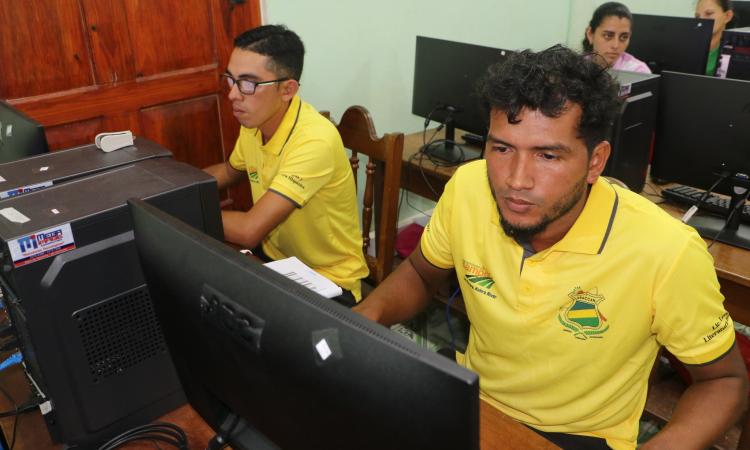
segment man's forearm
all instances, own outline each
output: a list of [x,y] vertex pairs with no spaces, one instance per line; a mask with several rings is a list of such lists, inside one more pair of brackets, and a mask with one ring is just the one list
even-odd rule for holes
[[253,249],[261,242],[264,236],[257,232],[258,230],[253,228],[253,222],[247,219],[246,213],[238,211],[222,211],[222,218],[225,240],[232,243],[248,249]]
[[426,307],[436,288],[430,285],[418,273],[411,261],[407,259],[362,302],[352,310],[386,326],[408,320],[413,317]]
[[645,450],[650,449],[703,449],[709,447],[728,429],[737,421],[741,413],[747,406],[747,379],[738,377],[727,377],[697,382],[691,385],[684,393],[680,399],[670,421],[661,432],[656,435],[641,448]]

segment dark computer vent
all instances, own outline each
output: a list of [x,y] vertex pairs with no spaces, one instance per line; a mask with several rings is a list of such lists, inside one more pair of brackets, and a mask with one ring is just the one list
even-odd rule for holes
[[77,322],[82,342],[86,355],[90,372],[94,383],[102,381],[148,359],[167,351],[161,330],[155,314],[150,296],[146,287],[142,287],[76,312],[72,316]]

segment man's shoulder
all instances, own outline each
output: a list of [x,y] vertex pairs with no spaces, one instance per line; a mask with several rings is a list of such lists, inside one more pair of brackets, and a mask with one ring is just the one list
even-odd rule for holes
[[623,189],[618,189],[619,204],[618,209],[624,226],[619,228],[640,236],[638,242],[649,242],[657,247],[663,245],[672,246],[679,242],[683,243],[698,236],[695,230],[671,215],[657,204],[637,193]]
[[300,111],[294,131],[296,135],[312,138],[317,138],[329,140],[338,138],[340,140],[339,134],[333,122],[318,112],[313,106],[306,102],[301,101]]
[[473,161],[463,164],[457,168],[453,176],[457,180],[464,182],[477,181],[477,177],[482,177],[478,180],[482,180],[487,178],[487,171],[486,160],[481,159],[479,160]]

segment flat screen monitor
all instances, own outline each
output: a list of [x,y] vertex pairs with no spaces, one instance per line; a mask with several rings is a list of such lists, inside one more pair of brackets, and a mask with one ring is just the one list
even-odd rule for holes
[[263,448],[302,449],[478,449],[478,375],[435,353],[429,351],[266,268],[254,260],[201,233],[142,201],[130,200],[136,243],[153,302],[177,371],[190,404],[217,433],[230,435],[228,439],[234,450]]
[[648,64],[654,74],[665,70],[697,74],[705,73],[713,26],[713,20],[681,17],[633,14],[632,33],[627,52]]
[[[733,79],[727,79],[665,71],[662,75],[659,97],[659,104],[651,176],[660,181],[674,182],[708,191],[720,177],[722,172],[733,174],[739,173],[750,174],[750,81]],[[712,190],[730,196],[735,188],[730,178]],[[713,238],[720,229],[706,231],[706,237]]]
[[[449,161],[454,161],[462,159],[453,145],[449,142],[455,140],[455,127],[480,136],[483,140],[487,133],[488,120],[487,113],[482,110],[475,90],[477,82],[490,65],[504,60],[511,52],[502,49],[426,37],[416,36],[416,47],[412,109],[412,114],[431,120],[445,123],[447,146],[431,146],[430,151],[438,158]],[[471,158],[464,156],[464,160]]]
[[16,109],[4,102],[0,101],[0,163],[4,163],[47,152],[48,148],[43,126]]
[[728,24],[727,28],[739,28],[746,27],[750,26],[750,1],[734,0],[732,3],[732,8],[734,12],[734,17],[732,21]]

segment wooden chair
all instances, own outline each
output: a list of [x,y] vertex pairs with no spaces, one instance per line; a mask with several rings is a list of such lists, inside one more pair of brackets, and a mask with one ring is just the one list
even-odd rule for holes
[[[370,271],[369,280],[377,286],[392,270],[396,235],[399,195],[404,137],[403,133],[389,133],[378,138],[370,115],[367,109],[361,106],[352,106],[345,111],[337,127],[345,147],[352,151],[350,161],[356,182],[360,164],[359,154],[368,156],[368,161],[364,168],[365,174],[362,219],[363,251]],[[367,253],[370,246],[370,231],[373,221],[373,213],[375,222],[375,258]]]

